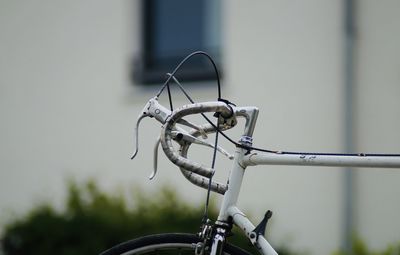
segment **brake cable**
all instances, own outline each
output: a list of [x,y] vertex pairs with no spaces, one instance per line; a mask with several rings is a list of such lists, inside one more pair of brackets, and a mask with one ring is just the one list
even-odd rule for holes
[[[160,90],[157,94],[157,98],[161,94],[166,87],[167,87],[169,102],[171,110],[173,112],[172,98],[169,83],[171,79],[175,79],[174,80],[191,103],[195,103],[186,92],[175,77],[176,72],[181,68],[183,64],[191,58],[197,55],[203,55],[209,60],[213,67],[215,72],[217,82],[218,94],[218,101],[222,100],[221,99],[221,91],[220,78],[217,66],[213,59],[205,52],[201,51],[197,51],[190,54],[183,59],[175,68],[171,74],[166,74],[169,76]],[[217,154],[218,138],[219,132],[216,132],[211,167],[213,171],[210,177],[209,176],[209,181],[206,200],[205,209],[202,220],[202,223],[205,224],[208,218],[208,211],[211,189],[212,179],[214,175],[215,171],[216,155]],[[201,115],[218,131],[219,131],[218,124],[219,119],[217,117],[217,125],[215,125],[202,113]]]

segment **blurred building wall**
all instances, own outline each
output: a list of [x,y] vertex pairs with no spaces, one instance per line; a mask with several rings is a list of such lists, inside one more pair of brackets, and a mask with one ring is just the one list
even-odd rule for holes
[[[357,74],[356,95],[355,101],[356,105],[356,124],[355,141],[357,149],[369,152],[377,151],[389,153],[398,153],[400,149],[400,36],[400,18],[398,12],[400,5],[399,1],[359,1],[357,42],[358,46],[356,70]],[[372,247],[379,247],[389,240],[394,241],[400,240],[400,221],[395,219],[400,212],[399,198],[400,194],[398,170],[383,170],[366,169],[356,171],[355,190],[356,195],[355,204],[355,220],[356,228]]]
[[[154,181],[146,181],[151,169],[153,144],[160,126],[149,120],[144,121],[141,131],[140,152],[134,162],[128,160],[134,145],[132,131],[138,113],[147,99],[153,96],[157,88],[130,84],[129,67],[132,57],[139,52],[139,1],[53,1],[45,0],[23,1],[2,1],[0,5],[0,214],[0,225],[4,223],[16,213],[20,214],[40,201],[49,200],[61,207],[65,189],[65,181],[70,177],[80,180],[94,176],[103,187],[112,191],[116,187],[142,187],[147,192],[155,191],[163,184],[175,184],[178,191],[184,198],[195,203],[204,202],[205,192],[190,185],[166,159],[161,156],[159,173]],[[223,1],[222,27],[224,71],[223,96],[240,105],[255,105],[260,108],[259,123],[255,132],[255,146],[272,149],[306,151],[342,151],[344,147],[344,72],[343,1]],[[335,168],[271,167],[255,167],[247,171],[239,204],[257,223],[268,208],[275,212],[266,235],[276,245],[287,243],[292,247],[318,254],[327,254],[340,246],[344,219],[343,169]],[[393,1],[360,1],[357,13],[355,124],[355,144],[358,151],[400,153],[400,80],[399,73],[400,18],[396,13],[400,3]],[[354,185],[354,208],[355,230],[374,248],[384,247],[389,243],[400,240],[399,222],[400,206],[398,202],[400,173],[393,170],[356,170]],[[202,89],[194,85],[189,88],[197,100],[209,100],[217,97],[212,86]],[[222,176],[231,163],[218,159],[218,176]],[[175,105],[186,103],[182,98],[176,101]],[[212,157],[200,156],[207,163]],[[224,148],[231,148],[226,142]]]

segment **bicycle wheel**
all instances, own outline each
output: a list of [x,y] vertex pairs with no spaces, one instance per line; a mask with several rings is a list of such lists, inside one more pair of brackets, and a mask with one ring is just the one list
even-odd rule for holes
[[[147,236],[125,242],[115,246],[104,252],[99,255],[129,255],[136,254],[140,255],[155,254],[166,255],[179,254],[184,255],[189,254],[193,255],[195,250],[196,244],[201,241],[197,236],[190,234],[171,233],[167,234],[160,234]],[[226,244],[224,248],[224,254],[229,255],[250,255],[250,254],[238,247],[228,244]]]

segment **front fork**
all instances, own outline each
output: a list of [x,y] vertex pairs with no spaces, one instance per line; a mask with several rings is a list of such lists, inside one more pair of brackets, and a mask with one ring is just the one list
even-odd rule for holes
[[223,227],[216,227],[215,232],[215,233],[212,240],[211,247],[210,255],[222,255],[224,245],[225,245],[227,230]]
[[226,238],[229,234],[232,227],[232,223],[220,222],[218,221],[213,225],[209,219],[202,227],[201,231],[198,236],[204,241],[202,243],[198,243],[196,249],[196,255],[222,255],[224,246],[226,242]]

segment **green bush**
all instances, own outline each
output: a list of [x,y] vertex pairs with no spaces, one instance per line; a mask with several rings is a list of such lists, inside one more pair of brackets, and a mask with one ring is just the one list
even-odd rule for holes
[[[122,195],[112,196],[100,191],[93,181],[85,185],[80,187],[73,183],[69,185],[68,197],[65,211],[58,212],[50,206],[44,205],[35,208],[26,216],[13,222],[6,226],[2,240],[3,249],[6,255],[52,254],[67,255],[96,254],[116,244],[142,235],[163,232],[190,232],[195,233],[199,227],[203,209],[191,207],[178,200],[174,192],[166,188],[159,192],[159,196],[151,199],[136,192],[135,206],[131,209],[127,206],[126,201]],[[215,210],[210,211],[215,215]]]
[[354,237],[352,242],[352,246],[350,251],[339,251],[334,253],[334,255],[400,255],[400,243],[396,245],[390,245],[385,249],[381,251],[371,251],[365,243],[358,237]]
[[[168,232],[185,232],[194,233],[198,232],[204,209],[203,205],[196,207],[191,206],[179,199],[174,191],[168,188],[164,188],[154,196],[145,195],[139,191],[135,192],[131,206],[127,205],[128,200],[122,195],[110,195],[100,190],[93,181],[81,185],[71,182],[68,186],[68,194],[64,211],[58,211],[48,205],[41,205],[36,207],[24,217],[16,219],[5,227],[1,242],[5,255],[51,255],[55,254],[64,255],[96,254],[121,242],[148,234]],[[333,255],[400,255],[400,244],[391,246],[382,251],[370,251],[366,245],[359,238],[355,238],[350,252],[338,251]],[[254,254],[259,254],[251,248],[247,239],[240,235],[236,234],[228,240]],[[287,246],[278,249],[279,255],[300,254],[292,251]],[[217,214],[215,206],[211,205],[209,213],[211,219],[215,219]]]
[[[152,196],[146,196],[141,192],[135,192],[133,206],[128,206],[126,198],[122,195],[110,195],[100,190],[94,182],[89,182],[84,185],[68,184],[68,194],[64,211],[58,211],[48,205],[42,205],[35,208],[24,217],[17,219],[6,226],[2,239],[2,244],[5,255],[45,255],[49,254],[68,255],[96,254],[121,242],[141,236],[155,233],[180,232],[198,233],[204,209],[203,205],[196,207],[190,206],[177,198],[176,194],[170,188],[163,188],[156,197]],[[258,253],[251,248],[247,239],[240,235],[235,235],[228,240],[256,254]],[[209,207],[209,215],[211,219],[215,219],[217,214],[215,206]],[[286,249],[282,249],[280,254],[295,254]]]

